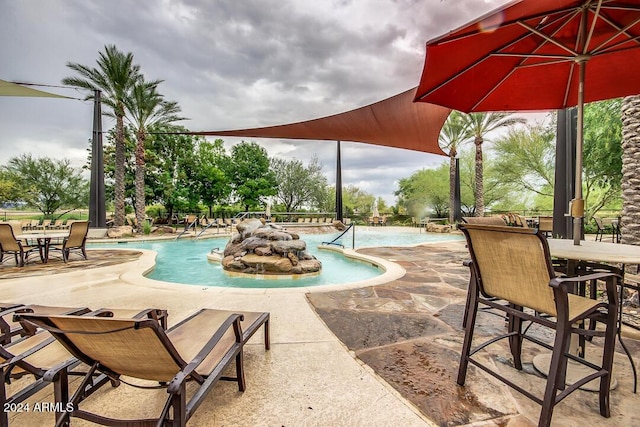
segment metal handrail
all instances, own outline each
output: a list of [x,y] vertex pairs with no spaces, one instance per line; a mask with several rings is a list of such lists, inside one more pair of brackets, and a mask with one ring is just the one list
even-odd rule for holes
[[330,242],[324,242],[324,241],[320,244],[325,245],[335,245],[344,248],[344,245],[340,243],[336,243],[336,241],[346,234],[349,230],[353,228],[353,238],[352,247],[354,246],[355,238],[355,223],[351,223],[344,231]]

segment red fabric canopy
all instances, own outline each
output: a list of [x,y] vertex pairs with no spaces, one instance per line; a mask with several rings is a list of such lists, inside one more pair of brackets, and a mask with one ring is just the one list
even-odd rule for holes
[[[444,36],[428,42],[423,73],[416,100],[442,105],[465,112],[563,109],[578,104],[579,62],[584,61],[586,73],[584,80],[584,103],[640,93],[640,80],[637,69],[640,59],[640,0],[521,0],[502,7]],[[586,28],[582,25],[583,10],[587,11],[585,16]]]
[[313,120],[267,127],[236,130],[189,132],[196,135],[272,138],[318,140],[334,140],[360,142],[419,151],[433,154],[444,155],[438,144],[439,133],[450,112],[448,108],[422,103],[413,103],[416,87],[405,92],[370,105],[346,112]]

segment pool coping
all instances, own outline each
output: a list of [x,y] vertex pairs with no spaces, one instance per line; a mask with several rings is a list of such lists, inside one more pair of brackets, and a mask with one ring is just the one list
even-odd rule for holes
[[[119,276],[120,280],[128,284],[136,286],[155,287],[174,289],[181,289],[185,286],[195,287],[215,294],[251,294],[255,295],[284,294],[297,294],[318,293],[361,288],[380,285],[399,279],[406,274],[406,270],[398,263],[374,256],[362,254],[356,251],[372,247],[368,246],[355,249],[349,249],[336,246],[324,245],[319,245],[317,249],[338,252],[349,259],[370,263],[383,270],[382,274],[372,278],[346,283],[340,283],[310,286],[274,288],[242,288],[178,283],[152,279],[145,276],[155,268],[157,252],[149,249],[129,248],[112,248],[116,250],[136,250],[142,253],[139,259],[133,263],[137,265],[126,271]],[[425,242],[403,245],[385,245],[389,247],[399,247],[403,248],[434,244],[440,244],[455,240],[445,240],[441,241]],[[168,237],[164,237],[136,240],[123,240],[128,243],[169,240],[175,240],[175,236]],[[92,243],[121,243],[118,241],[101,239],[92,241]],[[197,238],[202,239],[221,237],[220,235]]]

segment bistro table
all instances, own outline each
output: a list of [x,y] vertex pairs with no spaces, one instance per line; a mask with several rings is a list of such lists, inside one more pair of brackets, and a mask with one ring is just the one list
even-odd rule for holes
[[26,242],[31,241],[36,241],[39,251],[41,259],[43,263],[48,263],[49,250],[52,239],[62,239],[69,236],[69,232],[41,232],[39,233],[28,233],[17,235],[15,239],[21,240]]
[[[575,245],[572,239],[548,239],[550,253],[552,257],[567,259],[568,263],[567,269],[569,275],[576,275],[580,262],[592,262],[602,264],[609,264],[614,267],[623,264],[619,271],[624,272],[624,264],[640,264],[640,246],[596,241],[581,241],[579,245]],[[533,358],[533,363],[537,370],[543,373],[548,372],[550,361],[550,354],[541,354]],[[570,363],[567,370],[566,383],[570,384],[585,376],[585,372],[579,372],[578,366]],[[636,385],[636,375],[634,362],[622,341],[618,331],[618,337],[631,362],[634,375],[634,392]],[[594,380],[580,388],[597,391],[599,382]],[[572,340],[571,349],[578,349],[577,343]],[[612,379],[612,390],[616,381]],[[620,301],[620,310],[623,308]]]

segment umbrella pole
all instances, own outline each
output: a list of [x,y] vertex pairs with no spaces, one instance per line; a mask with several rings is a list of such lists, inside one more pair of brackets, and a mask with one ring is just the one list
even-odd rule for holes
[[571,210],[571,214],[573,218],[573,235],[574,245],[580,245],[582,234],[582,229],[584,214],[584,203],[582,189],[583,150],[583,127],[584,105],[584,90],[585,72],[587,57],[577,57],[579,69],[579,81],[577,107],[576,151],[575,174],[575,197],[572,203]]

